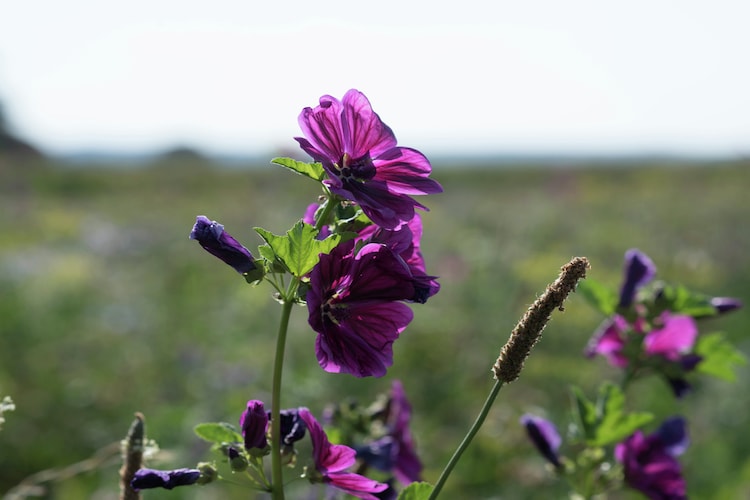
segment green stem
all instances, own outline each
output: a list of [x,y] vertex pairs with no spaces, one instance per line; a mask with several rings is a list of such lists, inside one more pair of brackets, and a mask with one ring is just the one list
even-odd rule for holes
[[294,297],[297,281],[293,279],[283,299],[282,310],[277,338],[277,342],[273,373],[272,397],[271,436],[272,471],[272,500],[284,500],[282,464],[281,457],[281,427],[280,423],[281,383],[286,339],[291,311],[294,304]]
[[315,225],[315,229],[319,231],[329,222],[328,220],[335,206],[339,203],[339,199],[329,191],[328,191],[326,187],[326,192],[327,200],[323,208],[323,212],[319,216],[317,220]]
[[459,460],[484,422],[504,382],[500,380],[495,380],[495,383],[474,423],[452,456],[435,485],[428,499],[433,500],[437,498],[448,477]]

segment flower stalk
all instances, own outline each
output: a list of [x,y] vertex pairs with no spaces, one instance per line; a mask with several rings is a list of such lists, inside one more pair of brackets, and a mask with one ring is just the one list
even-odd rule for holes
[[574,291],[579,280],[585,278],[586,272],[590,267],[588,260],[584,257],[576,257],[562,267],[560,275],[529,308],[513,330],[508,341],[503,348],[493,368],[495,379],[507,382],[512,382],[518,378],[525,362],[533,347],[540,340],[542,332],[555,309],[564,310],[563,303],[569,294]]
[[127,435],[121,444],[123,464],[120,470],[120,500],[139,500],[142,496],[131,486],[131,482],[135,476],[136,472],[141,468],[142,464],[145,436],[145,419],[144,415],[140,413],[136,413],[135,418],[130,427]]
[[283,299],[282,310],[277,338],[276,350],[273,370],[271,422],[272,488],[272,500],[284,500],[281,448],[281,420],[280,416],[281,400],[281,386],[286,339],[290,317],[299,280],[294,279],[290,284]]
[[508,341],[502,349],[499,357],[493,367],[495,383],[473,424],[447,464],[429,496],[429,500],[433,500],[437,498],[451,472],[483,424],[502,386],[517,379],[531,350],[541,337],[541,333],[555,309],[563,310],[563,302],[574,289],[579,280],[585,277],[586,271],[590,266],[586,257],[577,257],[561,268],[561,273],[557,280],[548,286],[544,293],[533,303],[513,330]]

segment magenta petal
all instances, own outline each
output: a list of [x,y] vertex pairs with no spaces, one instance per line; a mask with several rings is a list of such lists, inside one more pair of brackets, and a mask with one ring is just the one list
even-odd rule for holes
[[371,376],[379,377],[384,375],[393,361],[392,344],[413,318],[413,313],[409,307],[399,302],[389,302],[382,304],[376,304],[353,311],[345,323],[326,328],[324,332],[319,334],[316,340],[316,353],[320,366],[326,371],[336,373],[349,373],[358,377]]
[[663,322],[662,328],[653,330],[644,338],[644,344],[646,353],[650,355],[660,355],[670,360],[675,361],[679,359],[680,355],[690,351],[694,345],[698,332],[696,324],[692,317],[685,315],[672,315],[668,312],[664,312],[660,317]]
[[349,494],[359,498],[370,500],[378,500],[378,497],[371,494],[383,491],[389,486],[387,484],[376,481],[355,473],[338,472],[327,475],[326,482],[331,485]]
[[351,466],[355,463],[356,452],[351,448],[344,445],[332,445],[328,439],[322,427],[307,408],[299,408],[299,415],[305,423],[310,434],[312,442],[314,462],[317,470],[325,475],[330,472],[339,472]]
[[590,341],[584,353],[589,357],[599,354],[605,357],[611,365],[618,367],[625,367],[628,363],[628,359],[621,353],[625,344],[625,334],[629,327],[627,322],[622,316],[617,315],[606,320],[599,328]]
[[369,479],[358,474],[341,472],[355,463],[356,451],[344,445],[332,445],[321,426],[307,408],[299,408],[299,417],[305,422],[311,437],[313,458],[316,470],[323,475],[323,481],[328,484],[360,498],[372,499],[377,500],[377,497],[370,494],[385,490],[387,485]]
[[377,114],[373,111],[369,100],[359,91],[351,88],[345,95],[342,101],[343,107],[342,124],[345,150],[352,158],[359,158],[369,154],[373,157],[396,146],[397,141],[391,129],[381,121]]
[[375,179],[385,181],[390,191],[398,194],[421,195],[439,193],[443,191],[442,186],[434,180],[427,177],[431,171],[431,166],[427,158],[417,150],[402,147],[392,149],[379,156],[375,157],[373,161],[377,171]]
[[[344,142],[341,134],[342,128],[341,117],[342,105],[335,97],[325,95],[320,98],[320,105],[314,109],[308,107],[304,109],[299,116],[298,121],[303,132],[309,141],[297,139],[306,151],[310,153],[301,142],[303,141],[327,158],[337,161],[344,152]],[[315,158],[320,162],[324,158]]]

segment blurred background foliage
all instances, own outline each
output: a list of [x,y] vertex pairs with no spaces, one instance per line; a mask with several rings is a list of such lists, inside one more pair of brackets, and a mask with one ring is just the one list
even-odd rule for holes
[[[6,223],[0,234],[0,396],[11,395],[16,405],[0,432],[0,492],[6,492],[34,472],[82,461],[123,438],[136,410],[146,415],[147,434],[158,441],[163,451],[150,465],[161,468],[192,466],[209,457],[207,445],[194,436],[191,428],[200,421],[237,421],[248,399],[270,400],[271,369],[279,309],[266,286],[255,288],[187,238],[197,214],[218,220],[253,252],[260,242],[253,225],[282,234],[320,194],[315,183],[276,167],[221,169],[200,158],[174,154],[148,166],[127,169],[79,168],[36,158],[0,158],[0,210]],[[413,405],[413,429],[428,481],[434,481],[475,416],[492,384],[490,368],[517,319],[572,256],[585,255],[592,261],[591,278],[618,287],[624,250],[636,246],[653,258],[660,278],[707,294],[736,296],[750,305],[750,204],[747,161],[696,166],[630,164],[544,169],[530,166],[472,169],[460,164],[437,166],[433,175],[445,187],[445,193],[425,199],[423,250],[429,272],[440,276],[442,290],[425,305],[414,305],[415,320],[395,345],[395,364],[382,380],[325,374],[317,365],[305,308],[293,311],[284,378],[284,406],[308,406],[319,417],[326,404],[354,396],[366,404],[400,378]],[[579,296],[571,297],[564,313],[556,314],[518,381],[504,388],[485,425],[446,485],[445,498],[549,499],[565,497],[566,487],[554,479],[526,438],[517,418],[526,411],[538,412],[563,427],[568,420],[571,383],[592,394],[601,380],[620,376],[601,359],[585,360],[581,351],[602,318]],[[680,414],[688,416],[693,445],[682,458],[690,492],[696,498],[740,498],[750,487],[750,437],[746,434],[749,369],[741,367],[735,384],[701,378],[691,396],[676,402],[662,380],[650,379],[629,387],[628,402],[631,409],[649,409],[661,417]],[[116,498],[118,465],[117,456],[91,471],[46,484],[48,498]],[[145,498],[252,498],[247,490],[227,484],[149,493]],[[703,331],[723,330],[744,353],[750,353],[747,309],[703,324]],[[628,492],[615,498],[638,498]]]

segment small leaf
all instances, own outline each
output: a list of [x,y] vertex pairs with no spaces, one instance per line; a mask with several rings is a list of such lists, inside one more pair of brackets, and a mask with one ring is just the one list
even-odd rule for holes
[[726,339],[722,333],[716,332],[699,336],[695,349],[695,353],[703,357],[701,361],[696,367],[696,371],[728,381],[734,381],[736,377],[734,370],[735,366],[744,365],[747,361],[745,356],[739,351]]
[[653,414],[642,412],[625,413],[624,408],[625,398],[621,389],[612,383],[607,382],[600,387],[599,393],[596,403],[589,401],[578,388],[573,388],[578,416],[583,429],[586,443],[590,446],[605,446],[622,440],[653,419]]
[[617,292],[590,278],[588,278],[578,283],[577,292],[581,294],[590,304],[603,314],[607,316],[614,314],[618,301],[618,296]]
[[273,257],[281,262],[291,274],[300,278],[309,273],[319,260],[319,254],[329,252],[339,244],[342,239],[340,235],[332,235],[323,240],[317,240],[318,231],[311,225],[299,221],[283,236],[276,235],[262,228],[255,228],[256,232],[266,241],[271,250],[273,255],[266,250],[261,250],[261,255],[269,261]]
[[595,437],[592,444],[596,446],[605,446],[622,440],[653,419],[653,415],[645,412],[625,413],[625,397],[621,389],[613,384],[607,383],[602,386],[597,404],[599,408],[600,422],[596,430]]
[[434,488],[434,485],[424,482],[414,482],[402,490],[398,497],[398,500],[424,500],[428,499]]
[[326,174],[321,164],[315,162],[311,163],[307,163],[284,157],[279,157],[271,160],[271,162],[289,169],[301,175],[303,175],[317,181],[321,181],[326,178]]
[[577,419],[581,426],[583,431],[583,436],[587,441],[593,439],[595,435],[597,423],[597,414],[595,404],[587,400],[581,389],[577,387],[573,387],[572,390],[575,401],[575,411]]
[[207,441],[220,444],[223,443],[242,442],[243,438],[241,434],[238,433],[233,425],[223,422],[217,423],[204,423],[198,424],[194,427],[194,431],[197,436]]
[[718,314],[717,309],[710,303],[712,297],[692,291],[680,285],[663,284],[655,301],[655,305],[658,311],[668,310],[675,314],[682,314],[697,317],[713,316]]

